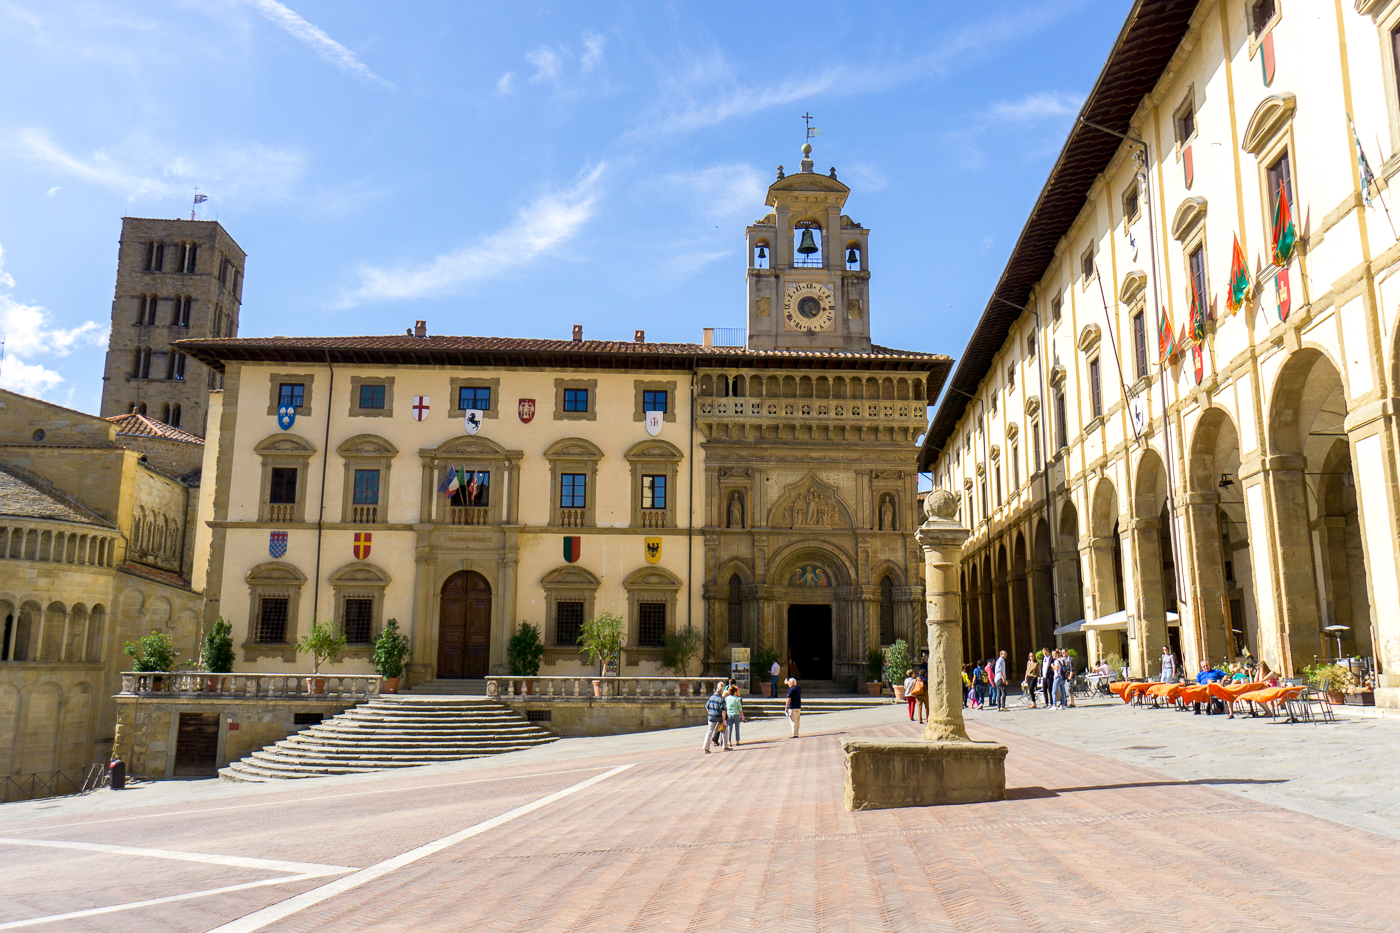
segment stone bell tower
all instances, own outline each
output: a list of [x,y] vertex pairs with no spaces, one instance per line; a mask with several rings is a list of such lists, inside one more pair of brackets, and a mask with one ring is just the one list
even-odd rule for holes
[[868,231],[840,212],[851,190],[837,179],[834,166],[826,176],[814,172],[810,143],[804,143],[800,172],[786,176],[781,165],[765,199],[773,211],[746,229],[748,264],[748,348],[758,350],[781,349],[831,349],[867,352],[871,349],[869,321],[869,273],[867,263]]

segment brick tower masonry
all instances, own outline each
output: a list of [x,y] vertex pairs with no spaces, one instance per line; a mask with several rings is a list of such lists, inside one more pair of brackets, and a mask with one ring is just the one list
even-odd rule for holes
[[192,337],[232,337],[237,335],[245,259],[245,253],[218,222],[135,218],[123,218],[101,408],[104,417],[136,411],[202,437],[205,433],[209,389],[219,388],[219,374],[171,347],[174,340]]

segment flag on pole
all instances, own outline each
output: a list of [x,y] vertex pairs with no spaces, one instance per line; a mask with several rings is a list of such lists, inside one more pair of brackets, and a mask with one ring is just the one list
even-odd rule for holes
[[208,199],[207,195],[201,194],[196,194],[194,197],[194,204],[200,204],[206,202]]
[[475,499],[478,487],[477,478],[477,472],[472,471],[467,487],[467,499],[470,504],[475,504]]
[[1369,208],[1373,206],[1371,191],[1372,187],[1378,187],[1359,139],[1352,117],[1348,113],[1348,123],[1352,133],[1357,157],[1361,188],[1365,205]]
[[446,490],[446,494],[450,499],[462,485],[460,481],[459,468],[453,467],[451,470],[451,476]]
[[1231,266],[1229,278],[1229,290],[1226,304],[1231,312],[1237,311],[1249,296],[1250,288],[1247,261],[1239,244],[1237,234],[1234,239]]
[[1201,383],[1203,376],[1203,355],[1206,333],[1205,310],[1202,306],[1194,284],[1190,287],[1191,299],[1191,330],[1193,365],[1197,386]]
[[1287,194],[1282,181],[1280,181],[1274,216],[1272,254],[1273,263],[1281,267],[1286,266],[1292,257],[1296,241],[1296,233]]
[[439,492],[445,496],[450,498],[452,494],[451,487],[451,481],[455,473],[450,473],[445,476],[439,487]]
[[1163,305],[1159,321],[1159,365],[1164,363],[1177,352],[1177,343],[1172,323],[1167,308]]

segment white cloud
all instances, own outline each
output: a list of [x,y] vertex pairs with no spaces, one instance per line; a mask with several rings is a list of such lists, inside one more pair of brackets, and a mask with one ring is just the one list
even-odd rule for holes
[[605,40],[603,36],[585,30],[581,37],[586,50],[581,58],[580,63],[581,70],[585,73],[590,72],[601,63],[604,57],[604,48]]
[[691,173],[672,173],[662,177],[659,182],[669,189],[684,192],[692,201],[697,212],[712,219],[726,219],[750,210],[762,213],[767,185],[763,174],[749,164],[728,164],[715,166]]
[[243,0],[284,32],[311,48],[322,60],[368,81],[393,89],[392,83],[377,76],[350,50],[330,37],[325,31],[307,21],[298,14],[277,0]]
[[[65,357],[76,347],[88,345],[101,346],[106,343],[107,329],[95,322],[89,321],[68,330],[53,327],[51,314],[42,306],[25,304],[4,293],[0,293],[0,338],[4,339],[5,354],[0,369],[0,386],[23,394],[40,395],[65,381],[59,373],[39,363],[30,363],[30,359],[39,358],[48,361],[55,357]],[[3,249],[0,247],[0,287],[11,289],[15,285],[13,277],[3,271]]]
[[19,153],[58,172],[107,189],[132,201],[140,197],[189,198],[196,183],[213,198],[239,196],[263,201],[283,199],[291,194],[293,184],[303,173],[306,158],[293,151],[275,149],[258,144],[247,147],[232,147],[196,155],[174,155],[162,153],[160,144],[136,139],[117,147],[101,149],[85,157],[72,154],[53,141],[45,130],[30,128],[16,133],[10,143]]
[[680,91],[681,100],[671,106],[670,111],[655,121],[638,127],[628,132],[628,136],[667,135],[686,132],[715,125],[734,117],[754,114],[770,108],[800,100],[827,90],[838,82],[838,74],[835,70],[806,78],[787,81],[773,87],[759,88],[741,86],[728,91],[716,99],[706,102],[697,102],[686,92]]
[[545,80],[558,84],[562,63],[558,55],[551,49],[544,46],[526,53],[525,60],[535,67],[536,71],[528,80],[532,83],[538,83]]
[[514,93],[516,76],[513,72],[507,70],[498,80],[496,86],[497,92],[503,95],[509,95]]
[[1055,91],[1034,93],[1015,101],[1002,101],[992,104],[988,112],[988,122],[1003,123],[1024,123],[1045,119],[1072,116],[1078,113],[1084,101],[1084,95]]
[[55,186],[48,189],[46,193],[49,198],[53,198],[62,188]]
[[341,301],[342,308],[373,300],[417,298],[448,293],[469,282],[492,278],[529,264],[572,238],[593,215],[599,194],[599,181],[606,168],[604,163],[584,172],[573,186],[564,191],[546,193],[521,210],[513,222],[503,229],[481,236],[471,244],[422,264],[387,269],[370,266],[360,267],[361,285]]

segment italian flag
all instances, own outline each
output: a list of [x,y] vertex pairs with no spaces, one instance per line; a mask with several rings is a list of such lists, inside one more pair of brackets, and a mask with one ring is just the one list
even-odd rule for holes
[[1274,264],[1280,267],[1286,266],[1291,258],[1296,244],[1296,234],[1287,195],[1281,181],[1274,215],[1272,255]]
[[1236,235],[1234,239],[1227,300],[1226,304],[1231,312],[1237,311],[1244,303],[1250,295],[1250,285],[1247,262]]

